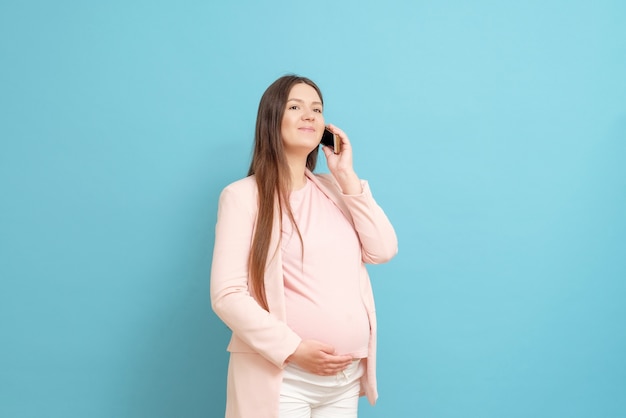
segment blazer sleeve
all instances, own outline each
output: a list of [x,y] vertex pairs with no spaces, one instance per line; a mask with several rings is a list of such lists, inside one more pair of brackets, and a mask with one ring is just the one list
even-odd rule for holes
[[396,255],[398,251],[398,243],[395,231],[391,223],[382,209],[375,201],[372,194],[367,181],[361,179],[363,191],[360,195],[348,195],[342,194],[342,199],[349,211],[356,231],[362,246],[362,256],[363,262],[373,264],[380,264],[388,261]]
[[248,259],[257,210],[255,198],[235,188],[227,187],[222,191],[219,201],[210,284],[210,289],[212,308],[221,320],[232,330],[233,334],[258,353],[277,366],[282,367],[287,357],[293,353],[301,341],[300,337],[288,327],[286,323],[261,307],[249,292],[248,281]]

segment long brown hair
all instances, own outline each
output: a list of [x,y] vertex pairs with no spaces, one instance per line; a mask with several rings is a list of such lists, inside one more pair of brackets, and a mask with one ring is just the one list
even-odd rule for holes
[[[264,309],[269,310],[266,297],[264,282],[265,271],[272,231],[273,223],[279,221],[282,225],[282,212],[286,212],[302,241],[289,204],[290,180],[290,171],[284,151],[281,129],[282,122],[289,94],[293,86],[301,82],[315,88],[323,104],[321,91],[315,83],[307,78],[294,75],[287,75],[278,79],[267,88],[260,101],[257,115],[253,154],[248,175],[255,175],[258,191],[258,213],[249,258],[249,269],[251,289],[252,294]],[[316,165],[318,154],[317,146],[307,157],[306,167],[312,171]],[[278,219],[274,219],[274,214],[276,200],[278,204]]]

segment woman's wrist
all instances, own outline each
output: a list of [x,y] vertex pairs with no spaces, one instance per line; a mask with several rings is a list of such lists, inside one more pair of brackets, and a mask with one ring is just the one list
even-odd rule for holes
[[360,180],[354,171],[349,171],[341,172],[342,171],[335,173],[335,177],[341,189],[343,194],[350,195],[357,195],[363,193],[362,185]]

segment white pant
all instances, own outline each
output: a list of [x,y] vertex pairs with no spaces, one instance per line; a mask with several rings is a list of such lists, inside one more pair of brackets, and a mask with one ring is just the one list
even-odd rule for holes
[[333,376],[321,376],[309,373],[295,365],[287,365],[283,372],[283,380],[280,395],[279,418],[356,418],[360,388],[360,379],[365,371],[361,360],[355,360],[345,371]]

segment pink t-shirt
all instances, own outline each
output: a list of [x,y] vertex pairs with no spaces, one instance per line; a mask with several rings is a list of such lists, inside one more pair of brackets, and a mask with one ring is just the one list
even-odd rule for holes
[[370,330],[368,316],[361,297],[359,279],[361,264],[360,242],[352,225],[330,199],[308,178],[306,184],[302,189],[291,192],[290,204],[304,243],[304,253],[297,233],[286,215],[283,216],[281,245],[285,288],[287,323],[302,339],[313,339],[334,346],[337,354],[347,354],[357,358],[366,358]]

